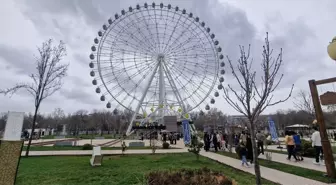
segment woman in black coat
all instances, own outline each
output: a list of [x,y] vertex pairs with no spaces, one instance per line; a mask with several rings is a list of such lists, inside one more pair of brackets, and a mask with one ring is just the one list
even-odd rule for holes
[[248,151],[247,152],[247,159],[250,160],[251,163],[253,163],[253,151],[252,142],[250,134],[248,134],[246,140],[246,147]]
[[204,139],[203,137],[204,143],[204,147],[205,151],[209,151],[210,147],[210,140],[209,136],[207,132],[204,133]]

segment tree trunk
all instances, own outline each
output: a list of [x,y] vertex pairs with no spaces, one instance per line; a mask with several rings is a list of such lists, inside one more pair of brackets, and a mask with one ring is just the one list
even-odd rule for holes
[[255,127],[253,122],[250,126],[251,135],[251,139],[253,151],[253,157],[254,167],[256,179],[256,185],[261,185],[261,175],[259,163],[258,158],[258,151],[256,143],[255,132]]
[[29,156],[29,152],[33,136],[35,129],[36,124],[35,124],[36,122],[38,109],[38,105],[37,107],[36,105],[33,119],[33,123],[31,133],[29,139],[29,140],[26,151],[25,156],[27,157]]

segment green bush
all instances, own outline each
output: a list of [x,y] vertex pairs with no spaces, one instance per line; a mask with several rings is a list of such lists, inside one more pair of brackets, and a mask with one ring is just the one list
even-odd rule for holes
[[162,148],[165,149],[169,149],[169,145],[170,147],[169,143],[165,142],[162,144]]
[[312,142],[311,141],[303,140],[301,142],[301,147],[303,156],[310,157],[314,157],[315,155],[315,150],[312,146]]
[[203,144],[199,144],[202,142],[199,142],[197,136],[193,135],[191,137],[191,143],[190,143],[188,151],[195,154],[198,161],[199,159],[199,155],[200,151],[203,146]]
[[93,145],[89,144],[84,144],[82,148],[82,150],[92,150],[93,149]]
[[236,181],[229,178],[220,172],[214,171],[211,170],[206,168],[201,168],[203,169],[183,169],[176,171],[159,171],[151,172],[147,175],[146,176],[146,180],[148,185],[192,185],[190,184],[196,185],[194,184],[201,185],[237,185]]

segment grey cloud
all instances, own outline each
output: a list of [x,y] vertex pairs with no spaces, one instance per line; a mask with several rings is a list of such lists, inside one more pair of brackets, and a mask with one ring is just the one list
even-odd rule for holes
[[0,44],[0,58],[3,58],[6,62],[7,63],[6,68],[14,71],[18,74],[30,74],[36,71],[35,58],[34,60],[33,54],[30,50],[20,49],[6,45]]
[[61,89],[59,94],[65,98],[69,99],[70,100],[74,100],[75,102],[79,102],[85,104],[94,105],[99,103],[99,99],[98,97],[94,95],[94,91],[92,87],[92,93],[87,93],[83,87],[77,86],[78,87],[68,88],[70,89],[65,88]]

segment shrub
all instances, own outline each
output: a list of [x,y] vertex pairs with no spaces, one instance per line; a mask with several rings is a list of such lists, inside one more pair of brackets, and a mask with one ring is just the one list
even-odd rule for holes
[[188,151],[195,154],[198,161],[199,157],[199,155],[200,151],[203,146],[203,144],[199,144],[202,142],[199,142],[197,137],[196,135],[192,135],[191,138],[191,143],[190,143]]
[[301,147],[303,156],[310,157],[314,157],[315,155],[315,150],[312,146],[312,142],[311,141],[303,140],[301,142]]
[[127,147],[124,141],[123,140],[121,146],[122,150],[122,154],[123,156],[125,152],[127,148]]
[[238,185],[235,181],[230,179],[219,172],[214,171],[210,171],[212,170],[205,168],[201,168],[203,169],[182,169],[178,171],[159,171],[151,172],[147,175],[146,176],[146,180],[148,185]]
[[162,148],[165,149],[169,149],[169,145],[170,147],[169,143],[165,142],[162,144]]
[[82,150],[92,150],[93,149],[93,145],[89,144],[84,144],[82,148]]

